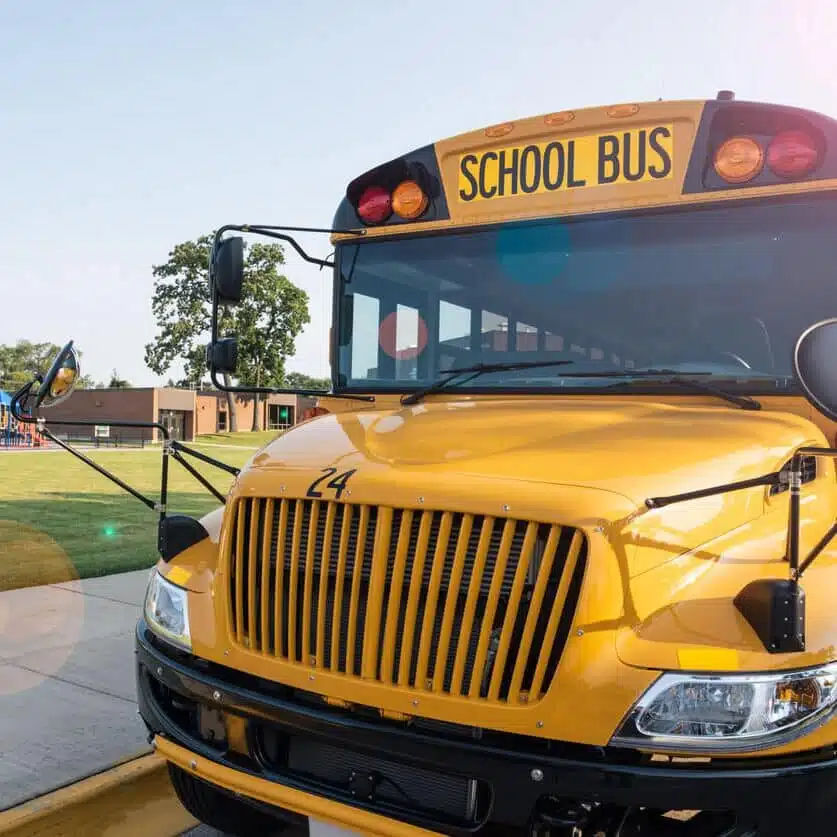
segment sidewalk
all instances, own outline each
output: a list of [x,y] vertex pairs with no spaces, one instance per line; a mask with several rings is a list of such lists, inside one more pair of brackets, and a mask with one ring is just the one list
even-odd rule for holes
[[0,593],[0,811],[111,766],[148,750],[144,726],[136,713],[134,673],[133,630],[139,614],[150,569],[107,577],[10,591]]

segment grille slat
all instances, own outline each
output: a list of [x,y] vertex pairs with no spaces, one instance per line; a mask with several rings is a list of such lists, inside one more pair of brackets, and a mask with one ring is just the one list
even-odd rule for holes
[[364,504],[360,511],[359,523],[354,540],[354,566],[351,578],[351,587],[348,621],[348,630],[346,636],[346,649],[347,653],[345,670],[353,674],[361,674],[356,670],[357,646],[362,634],[366,614],[360,596],[363,579],[363,570],[365,563],[366,546],[370,521],[370,508]]
[[236,546],[234,562],[235,594],[235,603],[236,613],[238,617],[236,627],[236,637],[238,642],[242,644],[244,633],[243,627],[244,619],[244,592],[245,588],[244,563],[246,557],[245,546],[245,527],[249,509],[245,509],[239,516],[236,522]]
[[532,680],[531,689],[533,694],[538,694],[542,684],[547,676],[547,668],[551,654],[551,646],[557,635],[562,614],[559,604],[566,596],[574,574],[575,565],[580,557],[582,542],[581,532],[576,532],[573,536],[562,574],[559,589],[549,615],[544,638],[544,642],[540,649],[534,674]]
[[[316,558],[318,523],[320,511],[320,501],[315,500],[311,506],[309,525],[307,531],[303,595],[302,602],[302,660],[306,662],[310,661],[311,655],[311,617],[314,576],[314,570]],[[313,538],[311,532],[315,533]]]
[[315,663],[318,668],[324,667],[326,658],[326,645],[328,586],[331,570],[331,557],[337,511],[338,507],[334,504],[328,504],[322,550],[320,557],[320,564],[317,609],[316,632],[316,659]]
[[389,575],[388,593],[380,677],[383,682],[390,682],[394,676],[395,657],[398,638],[399,616],[401,612],[400,606],[403,596],[404,583],[408,550],[410,546],[413,517],[413,512],[408,510],[401,514],[398,537],[392,571]]
[[475,558],[473,564],[469,567],[468,592],[461,621],[457,627],[458,640],[456,644],[456,652],[452,680],[452,692],[461,693],[466,672],[465,671],[471,649],[470,639],[472,634],[479,596],[482,585],[483,569],[486,563],[494,522],[493,518],[484,517]]
[[287,655],[287,648],[285,644],[284,615],[286,611],[284,606],[285,600],[285,548],[288,525],[288,503],[280,502],[279,520],[275,526],[272,538],[272,549],[276,557],[274,568],[275,579],[274,596],[274,606],[275,614],[273,651],[276,656],[283,657]]
[[418,616],[424,570],[431,530],[432,513],[424,511],[421,515],[415,548],[409,551],[405,582],[408,586],[408,593],[402,628],[399,632],[400,650],[397,678],[398,686],[406,686],[411,672],[414,643],[413,639]]
[[250,580],[256,579],[256,563],[260,546],[259,539],[259,523],[262,501],[257,500],[251,505],[248,530],[247,549],[247,611],[248,637],[256,637],[256,620],[258,615],[256,606],[257,588]]
[[373,565],[366,597],[367,604],[361,658],[361,675],[367,679],[377,678],[379,655],[379,642],[381,631],[382,608],[384,597],[384,590],[392,527],[392,510],[387,508],[378,509],[373,545]]
[[438,640],[435,635],[435,627],[438,623],[438,617],[436,611],[446,559],[452,524],[452,514],[446,511],[441,517],[435,540],[435,548],[433,554],[432,569],[426,596],[419,644],[417,669],[415,679],[417,683],[422,684],[427,680],[428,667],[431,644],[437,644]]
[[550,524],[434,510],[415,511],[321,500],[244,498],[234,505],[229,546],[231,632],[234,643],[255,652],[305,666],[412,689],[513,705],[538,700],[551,684],[571,628],[586,562],[586,540],[580,531]]
[[335,592],[332,604],[330,669],[334,671],[340,671],[341,646],[340,648],[341,633],[343,629],[343,607],[344,591],[351,530],[354,516],[354,508],[350,506],[342,506],[341,527],[341,534],[337,565],[335,576]]
[[[541,618],[541,607],[545,597],[557,553],[560,534],[560,530],[552,527],[544,547],[541,565],[537,573],[520,644],[521,648],[531,648],[538,623]],[[517,702],[520,695],[528,662],[527,656],[519,653],[514,667],[509,692],[509,702]]]
[[272,634],[271,615],[271,602],[270,595],[273,590],[271,560],[272,531],[274,524],[274,516],[275,502],[272,498],[263,501],[264,509],[263,509],[260,545],[261,575],[260,602],[259,606],[261,619],[260,632],[262,643],[261,649],[264,654],[270,654],[270,638]]
[[[473,528],[473,516],[465,514],[461,522],[458,534],[455,553],[450,576],[450,582],[447,588],[438,648],[438,660],[448,660],[454,626],[461,597],[460,585],[468,558],[468,548]],[[440,692],[444,690],[444,686],[447,680],[449,666],[437,665],[434,672],[433,687],[434,691]]]
[[498,640],[497,651],[490,673],[490,682],[488,692],[489,699],[494,700],[498,698],[515,627],[517,623],[520,610],[520,604],[524,589],[524,585],[529,571],[529,565],[534,549],[538,526],[534,523],[528,523],[511,590]]

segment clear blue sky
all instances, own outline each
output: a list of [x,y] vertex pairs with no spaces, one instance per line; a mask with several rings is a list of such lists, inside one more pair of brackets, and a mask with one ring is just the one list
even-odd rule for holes
[[[2,106],[0,206],[0,341],[74,339],[85,353],[86,371],[101,381],[114,369],[138,386],[158,380],[143,365],[143,345],[153,337],[150,265],[164,261],[171,246],[231,221],[328,226],[347,181],[369,167],[425,143],[496,122],[568,108],[661,98],[712,98],[720,88],[733,88],[739,97],[810,107],[837,116],[837,75],[834,71],[837,16],[834,0],[675,0],[666,4],[655,0],[530,0],[514,3],[491,0],[377,0],[304,2],[188,0],[129,3],[86,0],[5,0],[0,7],[0,102]],[[312,322],[298,341],[291,369],[326,374],[331,278],[290,254],[286,273],[310,293]],[[328,241],[307,238],[309,248],[325,255]]]

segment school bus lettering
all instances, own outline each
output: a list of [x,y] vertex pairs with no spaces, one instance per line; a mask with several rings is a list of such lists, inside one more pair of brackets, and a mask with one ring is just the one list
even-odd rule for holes
[[533,194],[603,185],[668,179],[672,173],[673,127],[666,125],[652,127],[485,151],[480,154],[470,153],[460,157],[459,200],[463,202]]

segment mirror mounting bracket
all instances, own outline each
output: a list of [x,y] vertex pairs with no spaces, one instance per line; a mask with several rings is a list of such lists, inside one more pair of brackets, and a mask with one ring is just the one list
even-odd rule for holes
[[326,390],[319,390],[254,386],[229,386],[219,379],[218,372],[230,374],[235,354],[235,338],[219,338],[219,310],[224,303],[215,282],[216,260],[221,248],[224,233],[229,232],[249,233],[283,241],[291,245],[305,261],[324,267],[335,267],[334,261],[318,259],[309,255],[304,249],[289,233],[296,232],[365,236],[367,231],[363,228],[353,229],[339,229],[252,224],[246,225],[228,224],[218,228],[214,235],[209,258],[209,268],[211,295],[211,338],[206,357],[212,383],[219,391],[254,395],[285,394],[303,396],[337,398],[365,402],[375,402],[374,396],[333,393]]
[[[783,580],[758,579],[747,585],[735,598],[735,605],[751,625],[770,653],[800,652],[805,650],[805,595],[800,584],[802,576],[824,550],[837,536],[837,521],[832,525],[804,558],[800,560],[800,548],[802,469],[803,458],[811,456],[837,458],[837,448],[803,447],[796,450],[787,469],[790,492],[785,559],[789,566],[788,578]],[[754,487],[778,485],[786,479],[779,470],[754,478],[670,496],[647,498],[644,504],[648,510],[663,508],[669,505]]]
[[63,425],[89,427],[100,426],[153,429],[158,430],[162,437],[162,462],[159,500],[152,499],[131,486],[73,446],[50,431],[43,416],[35,416],[24,411],[22,404],[31,394],[38,379],[33,379],[13,394],[11,401],[10,410],[15,419],[24,424],[35,424],[42,435],[77,458],[128,493],[158,515],[157,550],[163,560],[169,561],[185,549],[209,536],[201,522],[187,515],[168,515],[168,493],[169,459],[174,459],[223,504],[227,500],[205,476],[186,461],[185,456],[191,456],[238,477],[240,469],[195,450],[170,437],[168,429],[162,423],[115,420],[107,421],[99,419],[95,420],[69,419],[59,421]]

